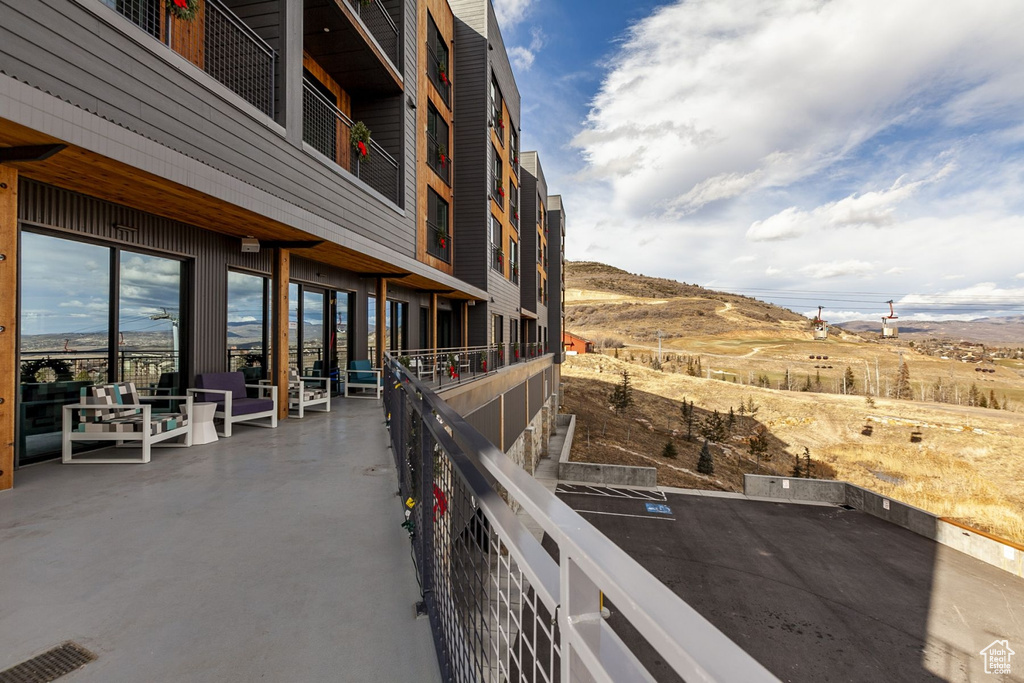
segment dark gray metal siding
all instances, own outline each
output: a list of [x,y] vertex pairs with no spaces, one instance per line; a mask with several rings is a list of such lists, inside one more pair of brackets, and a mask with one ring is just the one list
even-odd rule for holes
[[563,235],[565,228],[565,218],[564,207],[559,196],[548,198],[549,206],[549,223],[550,227],[548,236],[549,252],[549,260],[548,277],[550,296],[548,309],[547,322],[549,329],[549,346],[556,355],[556,363],[561,363],[562,356],[561,349],[561,343],[563,327],[563,256],[564,252]]
[[[202,73],[111,11],[95,14],[76,2],[68,0],[0,0],[0,70],[200,161],[389,248],[407,254],[412,253],[415,231],[412,213],[400,213],[355,179],[336,171],[291,144],[261,116],[232,98],[223,98],[205,87]],[[408,204],[415,195],[413,180],[405,184]],[[414,81],[406,93],[415,96]],[[406,135],[406,147],[416,133]],[[405,157],[415,157],[407,148]],[[310,232],[325,232],[311,226]]]
[[504,422],[503,426],[504,440],[504,450],[508,450],[525,429],[527,425],[526,383],[514,387],[504,394]]
[[450,3],[455,14],[455,36],[453,72],[454,110],[455,119],[453,141],[455,205],[453,216],[455,275],[480,288],[487,288],[489,219],[488,196],[488,158],[490,145],[488,123],[488,77],[487,42],[485,36],[486,0],[456,0]]
[[495,446],[501,449],[501,397],[493,400],[465,417],[466,421],[476,429]]
[[528,380],[528,396],[529,400],[528,411],[528,421],[532,421],[541,409],[545,401],[545,371],[535,375]]

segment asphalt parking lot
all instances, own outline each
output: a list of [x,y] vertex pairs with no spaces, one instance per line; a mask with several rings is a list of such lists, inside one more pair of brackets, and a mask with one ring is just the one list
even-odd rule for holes
[[[662,513],[647,509],[659,502],[604,496],[559,493],[563,499],[783,681],[1024,681],[1024,580],[863,512],[835,507],[768,502],[685,494],[667,494]],[[981,650],[996,640],[1005,640],[1019,653],[1009,676],[986,675]],[[614,616],[611,622],[661,681],[679,680],[644,649],[638,636]]]

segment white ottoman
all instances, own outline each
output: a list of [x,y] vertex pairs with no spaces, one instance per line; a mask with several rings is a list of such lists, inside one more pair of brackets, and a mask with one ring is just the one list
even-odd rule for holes
[[217,408],[217,404],[212,402],[193,402],[192,407],[193,411],[191,416],[193,437],[192,441],[193,445],[201,445],[215,442],[220,440],[214,424],[214,416]]

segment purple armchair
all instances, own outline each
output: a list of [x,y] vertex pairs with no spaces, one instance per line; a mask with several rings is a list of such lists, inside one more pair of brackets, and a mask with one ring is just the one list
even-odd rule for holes
[[[278,387],[264,384],[246,384],[242,372],[220,372],[218,373],[204,373],[196,376],[196,388],[188,389],[188,393],[196,396],[197,401],[212,402],[217,404],[215,418],[222,418],[224,426],[221,436],[231,437],[233,423],[270,417],[270,424],[262,423],[253,423],[257,426],[277,428],[277,416]],[[247,387],[259,391],[259,398],[248,398]]]

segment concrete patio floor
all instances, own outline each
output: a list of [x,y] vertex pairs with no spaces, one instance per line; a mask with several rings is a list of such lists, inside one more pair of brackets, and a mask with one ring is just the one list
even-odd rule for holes
[[98,654],[98,659],[60,681],[440,681],[429,622],[413,615],[419,594],[397,495],[397,479],[378,402],[339,398],[332,413],[283,421],[277,430],[238,425],[232,438],[189,449],[156,449],[149,465],[63,465],[53,462],[17,470],[14,490],[0,495],[0,672],[69,639]]

